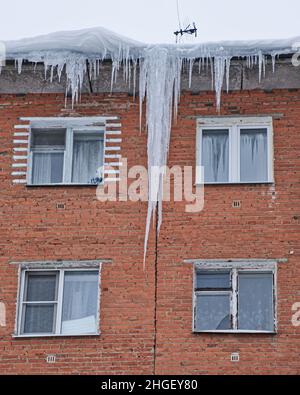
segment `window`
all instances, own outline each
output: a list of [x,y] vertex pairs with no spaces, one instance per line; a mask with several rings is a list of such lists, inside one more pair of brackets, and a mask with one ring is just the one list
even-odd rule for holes
[[88,270],[76,269],[42,270],[26,270],[22,271],[21,282],[20,300],[17,335],[30,336],[73,335],[89,335],[98,333],[99,270],[92,269]]
[[88,184],[97,185],[102,182],[102,177],[101,168],[103,165],[104,130],[98,127],[84,127],[76,128],[67,126],[66,128],[53,128],[49,127],[39,128],[32,127],[31,130],[29,163],[29,184],[34,185],[69,184]]
[[244,332],[269,332],[273,333],[275,330],[275,318],[274,275],[274,270],[256,270],[248,268],[237,268],[205,269],[196,268],[194,296],[194,331],[199,332]]
[[204,182],[209,184],[222,183],[260,183],[273,182],[273,153],[272,130],[272,118],[249,118],[206,118],[198,120],[197,143],[197,166],[204,166]]

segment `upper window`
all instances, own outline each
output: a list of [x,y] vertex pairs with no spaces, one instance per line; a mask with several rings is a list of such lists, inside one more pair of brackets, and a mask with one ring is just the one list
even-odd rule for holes
[[73,269],[47,270],[26,270],[22,271],[17,335],[30,336],[73,335],[85,335],[98,333],[98,320],[99,270]]
[[69,184],[92,184],[96,185],[102,183],[102,175],[101,171],[103,163],[104,130],[93,127],[76,129],[68,127],[66,128],[31,128],[29,167],[29,184],[34,185]]
[[194,330],[200,332],[236,331],[257,332],[275,332],[274,279],[274,270],[256,270],[244,268],[235,268],[229,269],[225,268],[223,269],[214,269],[210,270],[196,269],[194,305]]
[[204,183],[258,183],[273,182],[273,153],[272,130],[272,118],[204,118],[198,120],[197,143],[197,166],[204,166]]

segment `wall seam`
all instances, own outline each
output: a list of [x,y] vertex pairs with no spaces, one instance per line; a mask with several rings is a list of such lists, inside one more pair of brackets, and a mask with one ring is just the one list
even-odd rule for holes
[[154,333],[153,352],[153,375],[157,374],[156,373],[156,369],[157,347],[157,294],[158,272],[158,203],[156,209],[155,230],[156,228],[155,237],[155,257],[154,266],[155,264],[154,271]]

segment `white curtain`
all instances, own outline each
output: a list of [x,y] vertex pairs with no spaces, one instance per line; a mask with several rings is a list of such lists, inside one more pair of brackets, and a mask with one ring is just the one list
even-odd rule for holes
[[103,141],[98,139],[91,139],[75,138],[73,146],[73,161],[72,182],[77,183],[90,183],[94,184],[100,182],[96,180],[101,177],[98,170],[103,164]]
[[61,183],[63,174],[63,165],[64,153],[39,153],[35,152],[37,153],[33,153],[33,163],[32,184],[40,184]]
[[98,297],[98,278],[99,272],[75,272],[65,273],[63,302],[62,319],[62,333],[66,334],[77,333],[95,333],[97,329],[96,319],[97,315]]
[[225,330],[231,328],[230,317],[230,295],[217,295],[219,294],[211,295],[203,295],[197,295],[196,329],[201,330]]
[[241,177],[241,181],[246,182],[260,182],[268,180],[267,165],[268,156],[267,153],[267,129],[242,129],[240,137],[240,157]]
[[216,130],[212,131],[204,130],[202,133],[202,166],[204,166],[204,172],[205,182],[228,182],[229,176],[229,135],[228,130]]
[[239,277],[238,321],[238,325],[239,329],[250,330],[261,330],[272,331],[274,327],[273,289],[273,277],[272,273],[247,273],[241,274],[240,272]]

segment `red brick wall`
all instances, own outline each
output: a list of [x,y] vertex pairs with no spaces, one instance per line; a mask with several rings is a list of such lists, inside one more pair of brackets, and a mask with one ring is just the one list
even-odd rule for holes
[[[11,172],[14,125],[20,123],[19,116],[61,116],[118,115],[122,124],[121,154],[128,159],[128,166],[146,164],[146,132],[140,134],[138,102],[124,94],[104,95],[85,95],[73,111],[64,109],[64,96],[55,94],[17,96],[0,95],[0,203],[1,217],[0,240],[0,300],[7,305],[7,326],[0,329],[0,372],[8,373],[152,374],[155,364],[157,373],[167,374],[244,373],[300,373],[300,329],[291,325],[292,304],[300,301],[300,246],[300,91],[277,90],[270,93],[259,91],[232,92],[223,95],[222,115],[283,114],[279,119],[274,119],[275,185],[245,185],[207,186],[205,192],[205,209],[197,214],[185,213],[185,203],[164,203],[164,217],[157,248],[157,331],[155,335],[155,236],[152,228],[146,270],[143,272],[143,248],[147,203],[98,203],[94,187],[78,187],[30,188],[12,185]],[[101,337],[25,339],[13,339],[16,309],[18,274],[16,266],[8,264],[12,261],[103,259],[112,259],[113,263],[103,264],[101,283]],[[287,263],[280,263],[278,277],[278,335],[192,334],[192,265],[182,263],[188,258],[288,258]],[[187,94],[182,95],[177,124],[173,126],[169,161],[170,165],[195,165],[196,116],[216,114],[213,93]],[[240,351],[240,363],[230,363],[230,353]],[[45,354],[57,354],[56,364],[46,364]],[[242,201],[241,209],[231,208],[234,199]],[[56,210],[56,203],[65,203],[65,210]],[[154,354],[154,336],[156,335],[156,349]]]

